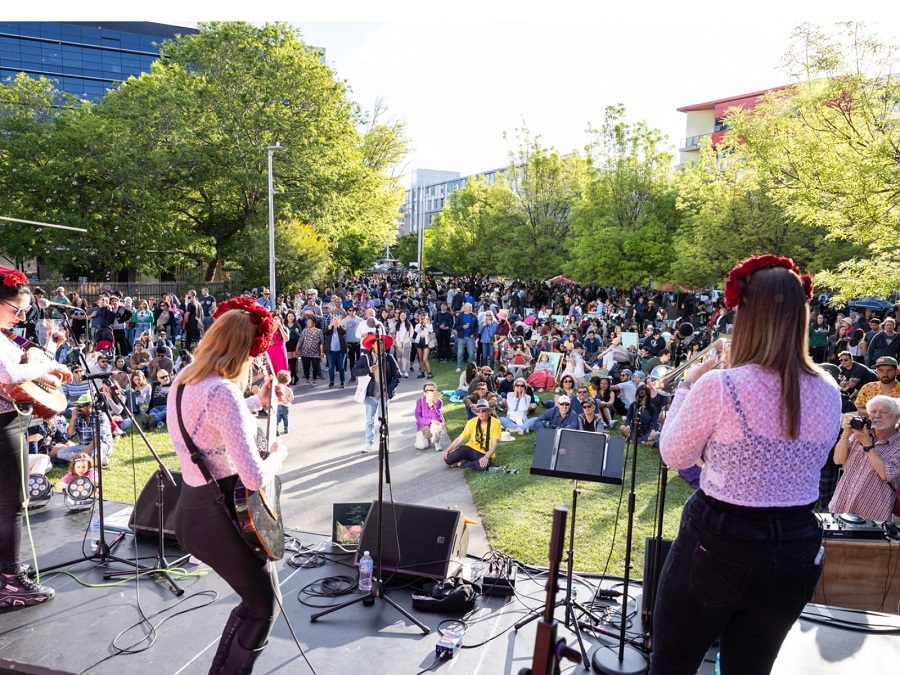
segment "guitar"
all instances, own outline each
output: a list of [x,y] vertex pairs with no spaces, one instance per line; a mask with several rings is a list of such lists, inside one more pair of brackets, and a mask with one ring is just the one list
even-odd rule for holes
[[[258,491],[247,489],[238,477],[234,490],[234,504],[237,517],[239,530],[245,542],[259,558],[279,561],[284,556],[284,525],[279,503],[281,490],[281,478],[276,476]],[[268,355],[264,354],[262,360],[266,373],[273,377],[270,401],[267,411],[266,430],[257,429],[257,447],[263,459],[268,456],[271,443],[276,436],[277,419],[274,408],[275,394],[275,381]]]
[[[65,410],[67,403],[66,398],[60,387],[60,383],[56,378],[42,377],[31,381],[12,384],[3,385],[6,395],[17,404],[31,406],[35,416],[42,418],[48,418]],[[25,338],[17,335],[11,331],[3,330],[3,334],[23,351],[23,363],[49,362],[51,359],[42,348]]]

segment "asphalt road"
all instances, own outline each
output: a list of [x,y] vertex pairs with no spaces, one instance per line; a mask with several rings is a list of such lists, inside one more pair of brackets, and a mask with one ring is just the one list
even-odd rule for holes
[[[330,536],[332,524],[332,505],[337,502],[373,502],[378,496],[379,457],[377,452],[366,454],[361,452],[365,444],[365,407],[353,399],[356,384],[348,381],[346,389],[328,387],[327,380],[319,380],[315,387],[307,387],[301,378],[301,384],[294,388],[295,399],[291,407],[289,434],[280,438],[287,439],[289,455],[280,474],[283,482],[281,501],[285,524],[288,529]],[[431,449],[420,451],[414,447],[415,430],[414,405],[426,380],[417,378],[414,371],[409,379],[403,379],[389,405],[388,418],[390,483],[384,485],[384,501],[442,508],[453,507],[478,524],[469,526],[469,553],[480,556],[489,551],[487,540],[461,469],[450,469],[444,465],[441,454]],[[376,447],[378,436],[378,423],[376,419]],[[444,438],[444,448],[452,439]]]

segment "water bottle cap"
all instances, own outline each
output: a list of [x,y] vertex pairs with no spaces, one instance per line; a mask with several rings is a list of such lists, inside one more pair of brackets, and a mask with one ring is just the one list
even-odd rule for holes
[[369,552],[370,551],[364,551],[364,557],[370,555]]

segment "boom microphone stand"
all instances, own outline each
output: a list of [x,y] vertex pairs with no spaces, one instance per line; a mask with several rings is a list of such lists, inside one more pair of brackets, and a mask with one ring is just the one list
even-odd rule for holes
[[372,587],[368,593],[310,616],[310,621],[315,622],[321,617],[360,602],[371,606],[376,599],[383,600],[422,630],[424,635],[429,634],[430,629],[385,594],[382,579],[382,570],[384,511],[383,488],[385,482],[390,483],[389,463],[387,393],[385,389],[386,365],[389,356],[385,351],[384,337],[380,325],[376,323],[375,330],[376,339],[373,352],[377,361],[380,412],[379,419],[379,462],[377,510],[378,514],[376,554],[374,560]]
[[632,450],[630,488],[628,504],[628,515],[625,564],[620,625],[619,645],[617,651],[612,651],[611,647],[602,645],[593,653],[592,662],[595,670],[608,675],[637,675],[647,672],[649,665],[646,657],[634,647],[626,643],[627,610],[628,606],[635,504],[636,470],[638,454],[639,416],[636,415],[633,425],[631,441]]

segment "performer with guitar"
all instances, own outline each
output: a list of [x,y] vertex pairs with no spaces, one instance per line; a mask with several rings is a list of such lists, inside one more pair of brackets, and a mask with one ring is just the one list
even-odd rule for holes
[[40,380],[39,391],[55,389],[58,398],[60,382],[71,382],[71,374],[65,366],[48,357],[32,359],[32,353],[41,354],[39,349],[29,349],[27,355],[13,339],[12,328],[23,321],[32,303],[31,291],[26,286],[27,279],[22,272],[0,269],[0,328],[4,332],[0,339],[0,404],[0,607],[17,608],[41,603],[54,597],[53,589],[36,583],[27,576],[24,566],[18,564],[24,508],[24,473],[28,463],[22,460],[27,454],[27,443],[23,435],[30,423],[31,413],[19,415],[19,411],[27,408],[21,385]]
[[[194,352],[194,361],[179,373],[168,401],[168,428],[181,465],[183,485],[175,516],[175,532],[182,547],[214,569],[240,596],[241,602],[232,612],[225,627],[209,673],[248,673],[266,645],[281,597],[275,569],[266,558],[280,558],[279,552],[261,551],[265,545],[248,546],[244,524],[238,524],[245,509],[235,512],[235,492],[260,495],[277,476],[288,450],[272,436],[259,448],[257,421],[251,412],[269,405],[274,385],[279,399],[289,403],[291,391],[268,376],[256,395],[244,400],[243,393],[253,358],[265,353],[271,341],[275,325],[269,312],[250,298],[237,298],[221,303],[214,314],[216,319]],[[277,506],[267,502],[266,507],[281,525]],[[283,531],[277,528],[282,539],[269,544],[283,551]],[[275,421],[272,411],[266,419]]]

